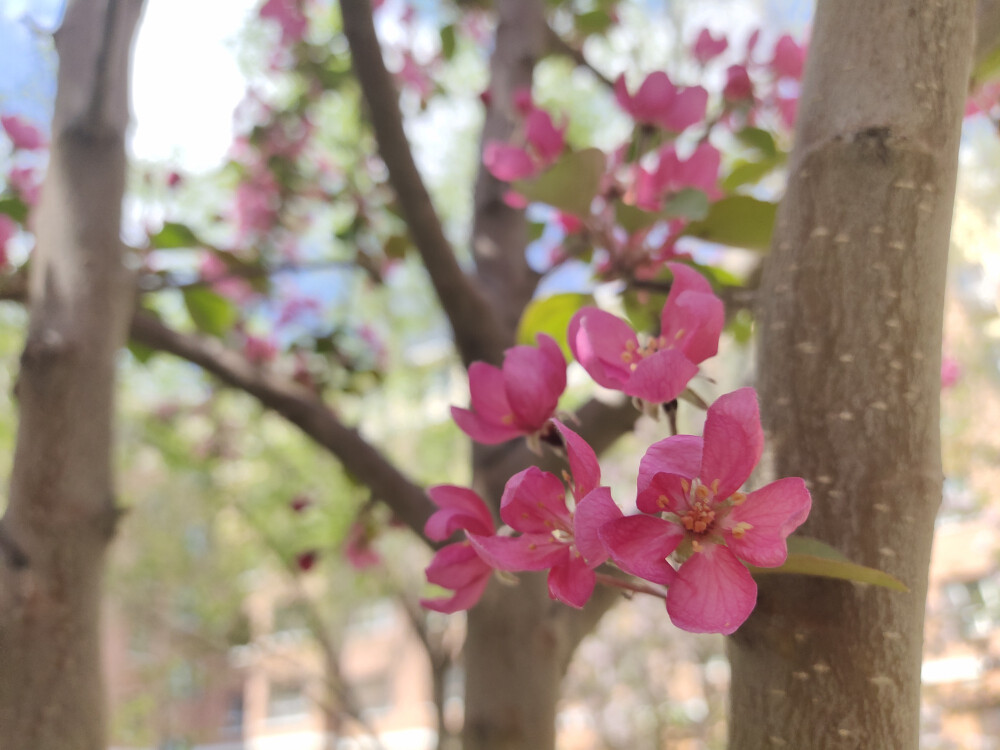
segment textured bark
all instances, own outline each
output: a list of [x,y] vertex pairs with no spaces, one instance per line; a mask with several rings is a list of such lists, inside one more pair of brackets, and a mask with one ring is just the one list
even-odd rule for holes
[[813,578],[764,578],[755,614],[729,643],[733,665],[731,745],[736,750],[766,748],[917,748],[919,730],[919,691],[924,603],[932,532],[942,486],[939,438],[940,353],[944,284],[961,120],[972,55],[974,3],[913,0],[890,3],[845,0],[818,5],[789,179],[761,289],[760,386],[763,416],[776,474],[805,476],[813,492],[814,508],[802,533],[824,539],[858,563],[879,567],[902,579],[912,589],[908,594]]
[[128,59],[132,34],[142,8],[139,0],[80,0],[70,5],[55,42],[61,59],[49,170],[35,223],[37,244],[32,262],[30,323],[16,392],[20,403],[20,418],[8,508],[0,524],[0,717],[0,747],[39,750],[104,749],[104,696],[98,647],[100,593],[103,557],[117,520],[110,469],[115,357],[126,336],[132,293],[119,234],[125,173],[124,137],[128,121],[127,92]]

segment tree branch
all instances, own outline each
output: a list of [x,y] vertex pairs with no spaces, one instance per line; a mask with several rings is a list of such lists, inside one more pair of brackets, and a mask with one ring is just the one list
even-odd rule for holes
[[553,29],[549,25],[547,35],[547,42],[550,54],[566,56],[578,66],[587,70],[611,90],[615,84],[588,61],[584,55],[581,49],[574,47]]
[[375,496],[391,508],[395,514],[421,537],[424,524],[434,509],[421,487],[410,480],[388,459],[368,442],[355,430],[344,425],[327,405],[308,388],[253,365],[239,353],[227,349],[215,339],[173,331],[147,312],[137,311],[132,322],[131,334],[134,340],[156,350],[168,352],[199,366],[225,383],[248,393],[298,427],[317,443],[331,452],[351,474],[371,489]]
[[404,129],[396,87],[382,57],[380,45],[374,27],[369,0],[349,0],[341,2],[344,30],[350,46],[355,74],[368,107],[376,140],[411,235],[452,328],[459,353],[466,365],[478,359],[499,365],[504,350],[511,342],[511,334],[501,328],[494,311],[470,278],[463,272],[445,235],[439,218],[414,161]]
[[973,70],[984,61],[1000,47],[1000,0],[978,0],[976,15],[976,32],[973,65]]

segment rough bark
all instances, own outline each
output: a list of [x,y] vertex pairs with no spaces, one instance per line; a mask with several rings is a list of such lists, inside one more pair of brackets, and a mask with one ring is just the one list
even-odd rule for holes
[[111,473],[111,453],[115,357],[126,336],[132,293],[119,233],[125,174],[124,138],[128,122],[127,83],[130,41],[141,11],[141,0],[78,0],[70,5],[56,41],[60,64],[49,170],[35,222],[37,243],[32,262],[30,321],[16,393],[20,403],[20,418],[8,506],[0,530],[0,747],[39,750],[104,749],[104,695],[98,647],[100,593],[104,553],[117,519]]
[[813,492],[814,508],[802,533],[826,540],[857,562],[881,568],[902,579],[912,590],[907,594],[814,578],[762,580],[757,611],[729,642],[733,668],[730,738],[733,749],[784,748],[917,748],[919,731],[919,693],[924,603],[931,540],[942,484],[939,438],[940,353],[944,284],[962,112],[972,57],[974,2],[890,2],[844,1],[818,5],[787,187],[761,289],[760,384],[763,418],[777,476],[805,476]]

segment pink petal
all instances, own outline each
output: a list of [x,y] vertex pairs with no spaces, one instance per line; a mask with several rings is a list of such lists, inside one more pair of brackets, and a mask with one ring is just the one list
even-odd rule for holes
[[566,364],[558,344],[548,336],[539,335],[539,348],[528,346],[517,346],[507,350],[505,354],[502,373],[507,399],[519,425],[526,432],[534,432],[540,429],[553,414],[566,385]]
[[488,573],[455,591],[453,597],[446,597],[431,599],[421,599],[420,602],[423,607],[430,610],[448,614],[469,609],[479,601],[490,580],[490,574]]
[[681,172],[681,187],[693,187],[698,188],[709,194],[716,192],[721,159],[720,151],[707,142],[702,142],[683,164]]
[[664,331],[663,335],[674,342],[674,346],[679,349],[694,363],[700,363],[717,354],[719,341],[725,321],[725,314],[723,302],[713,294],[688,291],[680,294],[675,300],[671,311],[670,324]]
[[530,534],[548,534],[557,529],[570,530],[572,526],[572,518],[566,504],[565,489],[562,483],[555,475],[533,466],[516,474],[507,481],[501,500],[500,515],[504,522],[516,530]]
[[647,580],[669,586],[677,573],[666,559],[676,548],[685,535],[678,525],[657,517],[645,515],[633,515],[614,520],[601,527],[599,535],[611,558],[623,571]]
[[604,387],[620,390],[631,375],[631,370],[621,357],[630,341],[638,348],[638,340],[635,333],[627,323],[611,314],[593,307],[584,307],[573,316],[568,327],[568,338],[570,347],[575,357],[594,380]]
[[472,439],[483,444],[498,444],[519,437],[525,433],[516,427],[508,427],[486,419],[473,411],[452,406],[451,411],[453,419],[462,431]]
[[[805,521],[811,508],[811,496],[802,478],[784,478],[771,483],[760,489],[749,494],[742,504],[733,508],[720,526],[726,533],[726,543],[738,558],[760,567],[773,567],[781,565],[787,557],[786,538]],[[738,537],[731,531],[741,523],[749,524],[751,528],[745,529]]]
[[427,580],[431,583],[454,590],[470,584],[490,570],[489,566],[481,559],[471,544],[467,540],[445,546],[438,550],[425,571]]
[[700,122],[704,119],[707,107],[708,95],[706,90],[698,85],[680,90],[673,99],[668,110],[662,112],[656,122],[668,131],[679,133],[694,124]]
[[746,68],[742,65],[732,65],[727,70],[727,79],[723,91],[723,96],[726,101],[731,102],[739,102],[753,99],[753,85]]
[[655,475],[659,473],[676,474],[689,479],[698,476],[701,467],[703,439],[699,436],[687,435],[676,435],[654,443],[647,450],[640,462],[638,475],[637,488],[640,494],[646,489]]
[[546,165],[553,163],[561,154],[565,145],[565,140],[564,136],[565,128],[556,128],[549,114],[543,110],[535,109],[527,115],[525,127],[525,136],[527,143],[532,146],[541,162]]
[[660,473],[653,476],[647,487],[638,494],[636,502],[638,509],[644,513],[657,514],[664,512],[670,512],[682,514],[690,510],[688,491],[684,489],[684,484],[689,478],[674,474]]
[[484,536],[469,534],[469,540],[479,558],[492,569],[511,571],[536,571],[548,568],[564,559],[569,550],[569,545],[554,540],[549,534],[528,534],[516,537]]
[[487,506],[477,493],[468,488],[451,485],[437,485],[428,489],[427,493],[431,500],[438,506],[439,510],[432,514],[425,524],[424,533],[432,541],[443,541],[460,529],[468,530],[474,533],[488,535],[494,533],[495,529],[493,518]]
[[600,483],[600,467],[595,453],[591,446],[576,433],[571,430],[558,420],[552,420],[554,424],[562,437],[566,450],[573,482],[572,490],[574,497],[578,500],[596,488]]
[[752,388],[742,388],[722,396],[709,407],[703,432],[704,444],[700,478],[705,485],[712,485],[717,479],[716,496],[721,499],[727,498],[745,482],[760,458],[763,448],[763,436],[756,393]]
[[483,156],[483,164],[492,175],[499,180],[506,182],[511,182],[532,177],[537,173],[538,169],[535,163],[524,149],[493,141],[485,145]]
[[596,580],[594,572],[586,563],[581,556],[570,554],[565,561],[552,567],[547,580],[550,597],[578,609],[583,607],[587,602],[592,594]]
[[636,121],[651,124],[660,124],[669,119],[675,104],[675,99],[678,91],[665,72],[655,71],[647,76],[633,98],[631,113]]
[[17,115],[0,116],[0,122],[15,149],[30,150],[35,150],[43,148],[45,144],[45,139],[40,130]]
[[728,41],[724,35],[718,39],[713,38],[708,29],[703,29],[700,33],[693,47],[693,55],[700,64],[704,64],[720,54],[726,50],[728,46]]
[[574,516],[574,542],[577,549],[592,569],[608,560],[609,554],[599,535],[600,529],[606,524],[623,517],[622,513],[612,498],[610,488],[598,487],[585,496],[577,505]]
[[785,34],[778,41],[775,46],[771,67],[777,78],[787,77],[799,80],[802,76],[805,59],[805,49],[796,43],[790,35]]
[[684,390],[688,383],[698,372],[698,367],[689,360],[679,349],[662,350],[644,358],[639,362],[628,381],[622,389],[625,394],[653,403],[665,403],[673,400]]
[[731,634],[743,623],[752,611],[756,602],[757,586],[749,572],[727,548],[709,543],[683,563],[668,591],[666,605],[669,616],[677,627],[691,632]]
[[497,427],[514,429],[516,434],[524,433],[515,423],[515,418],[507,397],[503,372],[498,368],[484,362],[473,362],[468,371],[470,390],[471,409],[476,412],[483,421],[491,423]]
[[685,264],[675,262],[666,264],[668,268],[672,273],[674,278],[669,293],[665,309],[672,307],[677,297],[684,292],[699,292],[713,295],[713,290],[709,281],[701,274]]
[[632,113],[632,100],[627,88],[624,73],[616,79],[614,86],[614,92],[616,100],[622,110],[631,115]]

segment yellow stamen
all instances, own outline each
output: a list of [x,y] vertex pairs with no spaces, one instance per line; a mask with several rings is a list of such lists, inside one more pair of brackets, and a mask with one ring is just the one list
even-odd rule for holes
[[733,537],[737,539],[742,539],[753,526],[749,523],[745,522],[739,522],[733,527],[732,532]]

